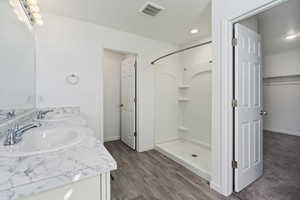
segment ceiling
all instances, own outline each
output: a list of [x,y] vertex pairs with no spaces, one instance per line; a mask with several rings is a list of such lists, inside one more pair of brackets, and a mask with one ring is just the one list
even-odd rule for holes
[[[289,1],[267,11],[262,13],[258,17],[259,31],[262,36],[263,47],[263,51],[265,55],[277,53],[295,49],[300,49],[300,14],[299,10],[300,6],[300,0],[289,0]],[[292,34],[298,34],[298,37],[292,40],[286,40],[285,37]]]
[[[132,33],[153,39],[167,42],[175,44],[182,44],[196,40],[202,37],[210,36],[211,32],[211,0],[150,0],[153,2],[165,8],[161,13],[154,17],[150,17],[138,11],[148,0],[39,0],[39,4],[43,13],[50,13],[82,20],[109,27],[123,31]],[[199,28],[199,33],[194,35],[190,35],[190,30],[194,28]]]

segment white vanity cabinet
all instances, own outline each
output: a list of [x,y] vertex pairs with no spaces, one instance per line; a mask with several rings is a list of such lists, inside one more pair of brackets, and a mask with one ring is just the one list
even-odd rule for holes
[[29,197],[17,199],[19,200],[111,200],[110,179],[110,172],[108,172],[97,176],[85,179],[54,189],[33,195]]

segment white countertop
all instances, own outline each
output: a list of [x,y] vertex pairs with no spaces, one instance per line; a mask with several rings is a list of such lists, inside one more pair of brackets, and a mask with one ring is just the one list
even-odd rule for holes
[[90,132],[80,144],[63,150],[31,156],[21,157],[0,157],[0,200],[15,200],[65,185],[73,183],[82,179],[99,175],[116,169],[117,165],[115,161],[100,141],[99,141],[93,136],[93,132],[90,129]]

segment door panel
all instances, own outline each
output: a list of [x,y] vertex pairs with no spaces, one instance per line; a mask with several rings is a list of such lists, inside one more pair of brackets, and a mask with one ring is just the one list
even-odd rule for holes
[[135,149],[136,144],[135,143],[135,111],[135,57],[131,56],[122,61],[121,68],[121,105],[122,103],[121,112],[121,140],[130,147],[134,149]]
[[262,117],[260,113],[262,110],[262,66],[260,35],[240,24],[235,24],[235,36],[237,39],[237,44],[235,48],[235,97],[238,103],[235,109],[235,160],[237,161],[238,165],[235,171],[235,190],[237,193],[261,176],[263,172],[263,155],[262,142],[263,138]]

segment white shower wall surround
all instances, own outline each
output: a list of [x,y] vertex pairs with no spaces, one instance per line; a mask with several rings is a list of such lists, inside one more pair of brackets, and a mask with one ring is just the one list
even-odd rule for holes
[[155,69],[155,143],[167,142],[171,140],[175,140],[179,138],[178,129],[180,118],[178,111],[178,96],[179,98],[178,89],[178,84],[181,79],[181,73],[178,56],[175,56],[159,62],[159,63],[154,65]]
[[187,102],[183,102],[179,103],[179,107],[180,115],[182,120],[180,126],[186,128],[186,130],[180,130],[180,137],[193,142],[197,143],[206,147],[210,149],[211,137],[211,73],[211,63],[203,63],[201,64],[196,64],[188,66],[184,69],[183,74],[184,76],[183,85],[188,85],[190,88],[182,89],[178,89],[181,97],[190,100]]
[[[156,93],[155,100],[156,105],[155,114],[155,135],[156,149],[183,165],[189,169],[195,169],[194,172],[206,179],[209,180],[210,166],[206,163],[210,163],[211,125],[211,71],[212,49],[211,44],[205,46],[192,49],[179,54],[168,57],[155,64],[155,89]],[[199,151],[194,151],[190,148],[173,148],[172,145],[189,144],[196,145],[194,149],[199,149]],[[210,39],[205,39],[187,45],[182,48],[204,42]],[[201,155],[196,152],[206,152],[206,156]],[[194,153],[197,157],[191,158]]]

